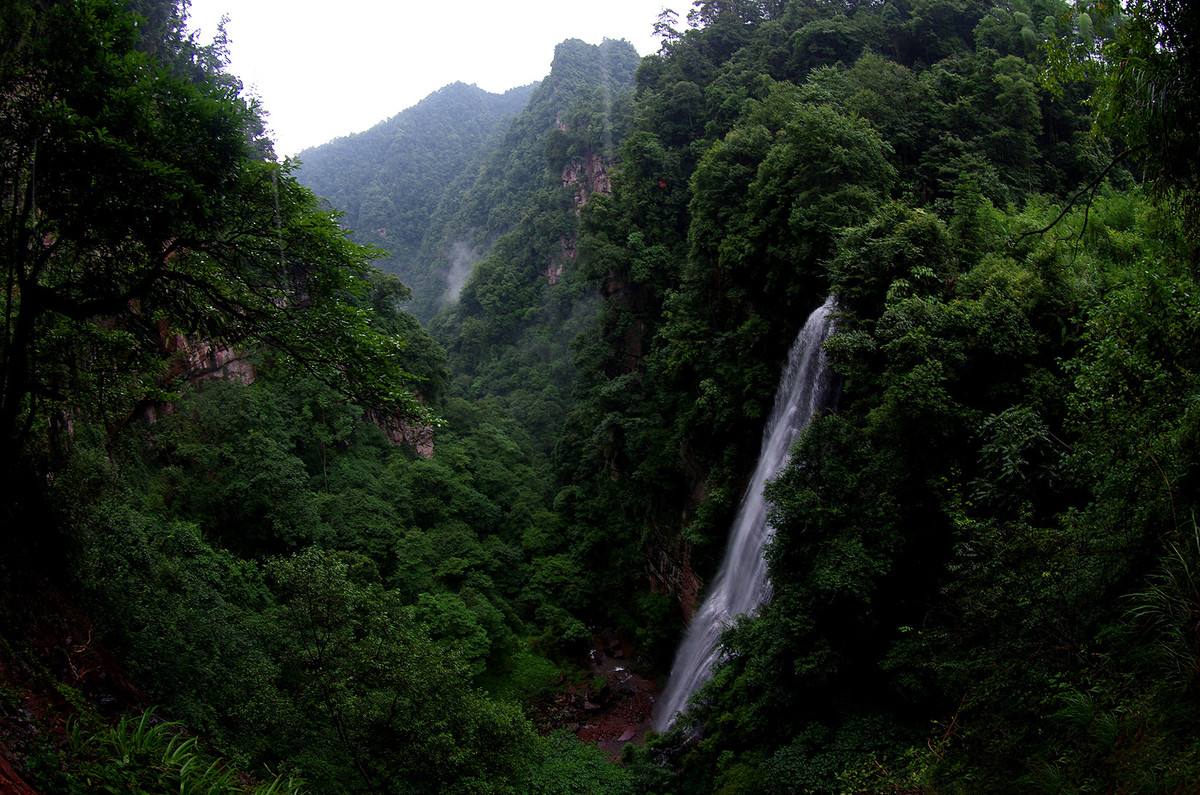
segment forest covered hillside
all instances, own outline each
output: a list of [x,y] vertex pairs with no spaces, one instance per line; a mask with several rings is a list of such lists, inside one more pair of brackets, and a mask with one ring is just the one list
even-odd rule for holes
[[[659,52],[641,59],[626,41],[562,41],[543,80],[499,96],[454,83],[375,127],[279,162],[258,107],[229,72],[225,38],[199,44],[178,0],[15,0],[0,7],[0,225],[5,247],[0,392],[0,792],[723,793],[1194,792],[1200,779],[1200,526],[1200,8],[1182,0],[884,0],[698,0],[685,20],[658,16]],[[724,615],[710,604],[751,579],[724,562],[747,503],[765,504],[746,562],[767,574],[747,614]],[[687,626],[714,614],[712,667],[680,686]],[[794,421],[792,452],[756,492],[770,427]]]
[[433,219],[441,204],[458,202],[462,180],[469,183],[498,136],[527,103],[534,86],[515,88],[502,94],[492,94],[473,86],[457,83],[443,87],[412,107],[362,133],[350,135],[300,153],[298,179],[344,214],[342,222],[357,242],[382,248],[388,253],[376,263],[383,270],[398,275],[407,284],[429,289],[416,292],[413,302],[428,311],[442,301],[447,285],[428,285],[416,277],[423,272],[416,260],[427,236],[435,233]]

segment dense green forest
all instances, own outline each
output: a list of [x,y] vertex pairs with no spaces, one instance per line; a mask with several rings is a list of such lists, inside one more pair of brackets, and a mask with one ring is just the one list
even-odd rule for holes
[[[278,161],[257,104],[227,70],[227,42],[198,43],[177,0],[13,0],[0,6],[0,210],[5,288],[0,373],[0,525],[0,790],[18,792],[771,793],[1192,792],[1200,781],[1200,524],[1200,9],[1182,0],[884,0],[699,0],[685,19],[658,17],[659,53],[641,59],[625,41],[563,41],[539,84],[497,95],[455,83],[371,130]],[[811,310],[836,296],[836,332],[823,344],[838,397],[802,434],[788,465],[770,485],[772,599],[723,635],[723,661],[670,731],[647,733],[650,699],[716,566],[751,470],[788,348]]]

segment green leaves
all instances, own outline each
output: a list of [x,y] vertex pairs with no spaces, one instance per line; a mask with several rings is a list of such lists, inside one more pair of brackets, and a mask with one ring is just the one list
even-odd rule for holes
[[[302,703],[329,720],[328,751],[357,773],[367,790],[410,784],[432,792],[484,786],[490,791],[507,792],[506,783],[522,763],[521,750],[533,742],[532,729],[515,705],[492,702],[477,692],[464,676],[486,637],[459,600],[450,596],[423,598],[414,610],[402,607],[389,593],[351,581],[346,565],[322,550],[312,549],[272,564],[272,574],[299,651],[298,665],[307,673],[304,689],[298,694]],[[427,633],[432,629],[449,642],[433,640]]]
[[290,777],[276,776],[273,781],[256,786],[246,784],[238,772],[201,750],[196,737],[186,737],[180,724],[156,719],[149,709],[138,717],[123,716],[115,726],[84,732],[77,723],[69,727],[68,764],[77,771],[64,777],[71,793],[105,792],[114,794],[131,793],[178,792],[182,795],[236,795],[240,793],[251,795],[299,795],[304,791],[302,783]]
[[[0,342],[0,441],[11,454],[20,449],[41,419],[58,411],[87,416],[103,394],[108,416],[127,413],[154,388],[146,383],[177,334],[196,344],[275,349],[358,401],[399,417],[428,421],[428,411],[414,399],[397,339],[376,326],[362,299],[368,294],[371,250],[354,245],[293,176],[293,164],[262,161],[261,119],[216,62],[182,34],[180,12],[170,5],[171,24],[159,32],[136,26],[134,14],[117,3],[54,3],[30,17],[31,28],[0,74],[0,150],[4,177],[15,189],[5,193],[2,232],[13,254],[4,261],[4,335]],[[94,330],[125,334],[121,348],[104,344]],[[78,351],[56,343],[67,336],[84,343]]]

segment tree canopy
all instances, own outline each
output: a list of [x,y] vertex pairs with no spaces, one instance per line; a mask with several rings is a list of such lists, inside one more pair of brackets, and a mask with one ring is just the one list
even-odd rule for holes
[[[1200,302],[1195,4],[1182,2],[700,0],[685,19],[659,16],[660,51],[641,60],[626,42],[563,41],[541,83],[500,96],[454,84],[370,131],[309,152],[303,168],[275,160],[260,111],[225,70],[224,34],[203,46],[186,31],[186,1],[16,0],[0,7],[0,173],[4,332],[0,347],[0,524],[9,535],[0,579],[0,789],[26,781],[44,792],[124,791],[486,793],[1182,792],[1200,780],[1199,703]],[[770,600],[725,629],[720,662],[671,730],[638,739],[685,622],[713,574],[754,462],[789,343],[827,295],[836,315],[823,352],[834,388],[767,491]]]
[[161,381],[161,363],[174,336],[233,346],[266,346],[337,382],[363,400],[417,417],[423,412],[412,399],[397,340],[374,329],[366,303],[372,252],[349,242],[333,216],[296,182],[291,164],[274,162],[256,107],[240,97],[240,84],[224,72],[221,42],[200,48],[185,35],[182,18],[173,4],[148,4],[144,14],[100,0],[85,3],[15,4],[7,10],[5,36],[11,43],[0,68],[4,203],[4,334],[0,357],[0,433],[7,459],[80,413],[99,411],[108,422],[120,422],[138,401],[172,386]]

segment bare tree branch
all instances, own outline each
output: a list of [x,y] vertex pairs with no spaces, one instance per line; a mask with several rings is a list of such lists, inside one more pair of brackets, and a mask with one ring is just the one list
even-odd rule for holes
[[1128,148],[1117,154],[1103,170],[1091,181],[1072,196],[1063,207],[1057,216],[1047,225],[1039,229],[1024,232],[1011,240],[1009,245],[1013,245],[1027,237],[1036,235],[1040,236],[1053,229],[1074,207],[1083,196],[1087,195],[1089,207],[1096,191],[1105,179],[1118,164],[1132,153],[1144,149],[1145,145]]

